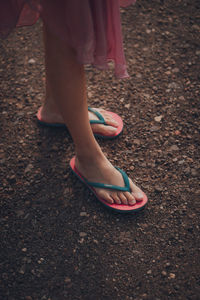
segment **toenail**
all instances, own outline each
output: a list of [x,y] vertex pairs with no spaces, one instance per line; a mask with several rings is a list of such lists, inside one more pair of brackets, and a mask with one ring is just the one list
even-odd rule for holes
[[131,205],[133,205],[137,202],[134,200],[133,200],[129,201],[130,206]]
[[143,194],[140,192],[138,193],[136,193],[135,196],[137,199],[142,199],[143,198]]

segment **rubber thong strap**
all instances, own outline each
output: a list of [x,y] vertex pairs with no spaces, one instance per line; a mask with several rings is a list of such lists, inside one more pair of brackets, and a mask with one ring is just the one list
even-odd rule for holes
[[117,167],[115,167],[121,174],[123,178],[125,186],[123,187],[118,186],[114,185],[106,184],[101,183],[91,182],[84,178],[84,181],[90,186],[98,188],[110,189],[120,191],[129,191],[130,193],[130,185],[129,180],[127,175],[124,171]]
[[89,111],[94,113],[99,119],[100,120],[90,120],[90,124],[102,124],[106,125],[105,119],[103,117],[99,112],[95,110],[90,107],[88,107],[88,109]]

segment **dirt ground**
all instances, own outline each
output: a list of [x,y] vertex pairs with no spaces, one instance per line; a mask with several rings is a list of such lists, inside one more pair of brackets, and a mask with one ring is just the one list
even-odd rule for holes
[[35,115],[44,96],[44,73],[41,28],[41,24],[17,30],[0,44],[0,99],[1,115],[0,124],[1,140],[0,154],[1,176],[1,214],[0,219],[1,225],[0,300],[64,300],[111,300],[116,299],[129,300],[200,299],[199,260],[199,197],[200,191],[198,174],[200,166],[199,157],[199,106],[200,86],[199,81],[200,59],[200,4],[198,0],[138,0],[136,5],[122,10],[122,18],[125,50],[130,76],[126,81],[113,78],[112,71],[103,72],[87,67],[89,105],[109,109],[121,115],[126,126],[121,137],[113,141],[98,141],[112,162],[125,170],[148,195],[149,202],[144,211],[134,215],[124,215],[113,213],[105,209],[95,198],[70,172],[69,161],[73,157],[74,150],[71,137],[65,129],[55,129],[38,126]]

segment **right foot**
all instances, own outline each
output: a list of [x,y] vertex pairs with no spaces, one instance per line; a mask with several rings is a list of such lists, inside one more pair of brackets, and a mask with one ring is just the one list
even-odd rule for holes
[[[91,124],[91,127],[94,133],[98,133],[107,136],[111,135],[111,136],[115,134],[116,130],[117,130],[118,124],[106,110],[94,108],[96,111],[100,112],[108,125],[98,124]],[[40,120],[46,123],[54,124],[55,123],[60,124],[64,124],[63,118],[62,118],[61,114],[57,111],[52,112],[52,111],[47,108],[49,107],[43,106],[38,110],[37,116]],[[88,111],[89,120],[98,120],[98,117],[92,112]]]
[[[91,161],[91,156],[88,161],[85,161],[76,157],[75,162],[76,167],[79,172],[89,181],[107,184],[115,185],[119,186],[124,187],[124,181],[121,174],[112,165],[102,153],[99,158],[95,158],[94,161]],[[99,188],[95,188],[95,191],[98,197],[99,197],[111,204],[115,203],[117,204],[134,205],[138,201],[143,200],[144,195],[142,191],[133,183],[131,179],[129,179],[130,186],[131,192],[126,191],[126,192],[112,190],[110,189]]]

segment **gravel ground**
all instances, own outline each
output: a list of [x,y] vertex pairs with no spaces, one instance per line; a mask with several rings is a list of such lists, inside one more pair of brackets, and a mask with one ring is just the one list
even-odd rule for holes
[[71,138],[65,129],[52,129],[39,126],[36,121],[35,115],[44,95],[44,73],[41,28],[41,23],[14,32],[0,44],[0,72],[1,140],[0,154],[1,176],[1,218],[0,300],[38,300],[118,299],[127,300],[200,299],[199,262],[199,196],[200,192],[198,173],[200,167],[199,156],[199,102],[200,86],[199,82],[200,40],[200,3],[196,0],[138,0],[136,5],[122,10],[122,17],[126,55],[131,79],[121,81],[113,78],[112,72],[100,72],[87,66],[88,88],[88,96],[90,105],[107,108],[120,114],[124,118],[125,128],[123,134],[117,141],[100,141],[101,146],[113,163],[124,169],[148,195],[149,202],[145,210],[135,215],[120,215],[106,210],[82,184],[71,174],[68,164],[74,152]]

